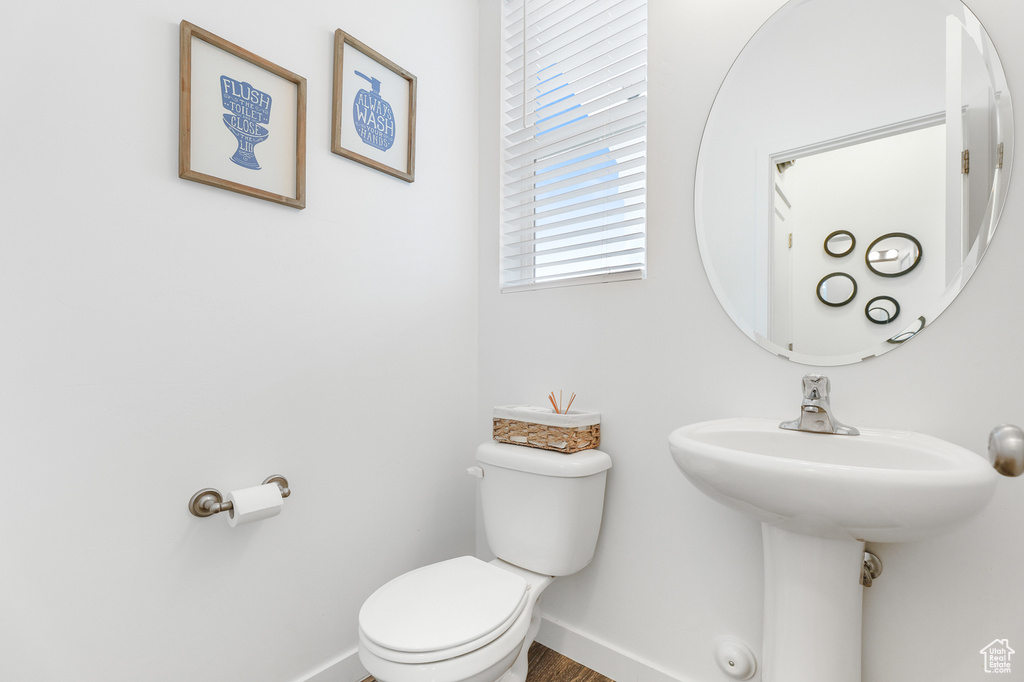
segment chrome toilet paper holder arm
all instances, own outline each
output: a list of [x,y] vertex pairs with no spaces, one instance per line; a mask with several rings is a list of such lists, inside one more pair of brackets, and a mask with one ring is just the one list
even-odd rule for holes
[[[213,488],[205,488],[196,492],[189,501],[189,511],[196,517],[208,517],[218,513],[231,510],[234,506],[230,500],[225,501],[220,491]],[[263,480],[263,486],[274,482],[278,485],[282,498],[287,498],[291,493],[288,482],[283,475],[272,475]]]

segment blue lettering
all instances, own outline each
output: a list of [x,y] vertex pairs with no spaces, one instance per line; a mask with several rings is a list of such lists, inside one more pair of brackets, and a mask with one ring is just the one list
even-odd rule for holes
[[270,131],[259,124],[269,124],[272,104],[272,96],[255,88],[251,84],[222,75],[220,79],[221,83],[221,95],[223,108],[232,113],[223,115],[224,123],[237,140],[238,148],[230,160],[240,166],[253,170],[260,170],[260,166],[254,155],[254,146],[268,138]]
[[356,73],[371,82],[373,89],[373,93],[362,89],[356,94],[353,104],[353,122],[357,133],[364,143],[383,151],[390,149],[394,145],[395,135],[395,123],[393,111],[390,104],[382,98],[379,93],[380,82],[357,72]]

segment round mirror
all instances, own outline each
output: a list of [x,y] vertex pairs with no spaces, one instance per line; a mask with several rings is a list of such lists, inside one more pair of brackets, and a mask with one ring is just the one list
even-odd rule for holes
[[900,315],[900,307],[898,302],[892,297],[883,295],[872,298],[865,307],[865,316],[872,322],[876,324],[888,324],[894,321]]
[[816,289],[818,299],[827,306],[834,307],[846,306],[856,296],[858,287],[856,282],[849,274],[837,272],[825,276],[819,282]]
[[[920,331],[918,320],[932,321],[952,301],[978,265],[995,231],[1008,181],[1013,144],[1011,104],[1002,67],[990,38],[973,13],[957,0],[789,0],[748,42],[726,77],[710,112],[698,157],[695,188],[695,221],[702,260],[717,297],[740,330],[767,350],[798,362],[823,366],[851,363],[891,350]],[[834,270],[834,258],[855,253],[855,241],[828,243],[846,225],[869,225],[873,235],[914,235],[908,242],[876,243],[864,255],[871,269],[853,273],[867,298],[888,295],[900,300],[906,331],[867,320],[859,307],[826,308],[812,295],[823,275]],[[894,250],[898,269],[890,271],[882,265]]]
[[853,234],[846,230],[838,230],[830,234],[825,238],[824,247],[826,253],[830,256],[837,258],[843,257],[850,254],[856,246],[856,240]]
[[867,266],[874,274],[884,277],[897,277],[905,275],[918,266],[922,256],[922,250],[920,242],[911,235],[903,233],[890,233],[878,238],[868,246],[865,259]]

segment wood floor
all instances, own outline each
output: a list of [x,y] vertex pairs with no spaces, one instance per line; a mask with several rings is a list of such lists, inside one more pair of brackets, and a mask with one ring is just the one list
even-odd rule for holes
[[615,682],[609,678],[599,674],[568,658],[536,642],[529,649],[529,666],[527,682]]
[[[574,661],[536,642],[531,647],[528,654],[529,668],[527,682],[614,682],[614,681],[593,671]],[[371,676],[362,682],[374,682]]]

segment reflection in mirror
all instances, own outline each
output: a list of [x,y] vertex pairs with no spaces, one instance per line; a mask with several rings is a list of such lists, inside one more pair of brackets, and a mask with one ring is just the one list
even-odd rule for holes
[[870,321],[876,324],[888,324],[892,322],[899,316],[900,310],[899,304],[893,297],[883,295],[872,298],[865,307],[865,314]]
[[825,276],[819,282],[816,289],[818,299],[826,305],[833,307],[840,307],[849,303],[856,296],[858,287],[855,279],[846,273],[836,272]]
[[[912,276],[891,278],[912,268],[886,270],[889,256],[905,260],[904,248],[886,243],[867,250],[881,254],[867,261],[872,271],[888,277],[858,277],[862,296],[892,295],[904,310],[901,320],[933,320],[953,300],[976,269],[995,233],[1008,181],[1013,148],[1012,109],[1001,62],[984,27],[959,0],[789,0],[748,42],[728,73],[713,104],[701,142],[695,184],[695,221],[702,260],[717,298],[740,329],[765,349],[794,361],[824,366],[856,362],[889,350],[922,330],[924,323],[894,335],[893,324],[872,324],[857,306],[827,310],[810,294],[824,274],[833,271],[836,254],[861,255],[852,239],[849,252],[825,242],[845,225],[870,225],[876,234],[909,233],[918,244]],[[961,173],[963,150],[970,150],[970,173]]]
[[889,233],[875,240],[867,249],[866,258],[867,267],[875,274],[884,277],[897,277],[905,275],[917,267],[922,257],[922,248],[920,242],[913,236],[903,233]]
[[920,316],[909,328],[887,340],[887,343],[898,345],[910,340],[926,326],[926,321],[924,316]]
[[845,256],[851,253],[856,245],[856,240],[853,234],[846,230],[837,230],[826,237],[824,244],[824,248],[827,254],[837,258]]

